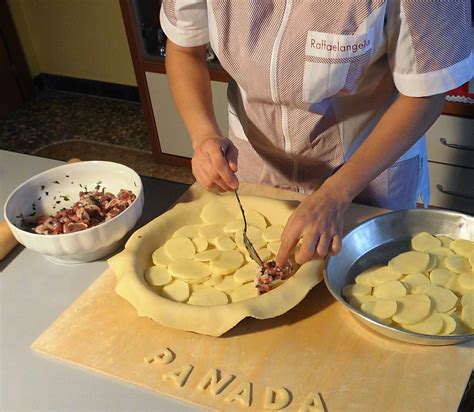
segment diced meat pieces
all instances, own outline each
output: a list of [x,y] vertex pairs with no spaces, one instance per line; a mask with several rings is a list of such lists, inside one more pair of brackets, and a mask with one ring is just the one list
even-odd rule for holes
[[56,234],[77,232],[100,224],[111,219],[121,213],[132,204],[136,197],[131,190],[121,189],[116,196],[109,192],[100,191],[82,192],[79,193],[79,200],[70,208],[61,210],[54,216],[38,216],[32,224],[31,221],[24,222],[27,226],[31,227],[33,232],[39,234]]

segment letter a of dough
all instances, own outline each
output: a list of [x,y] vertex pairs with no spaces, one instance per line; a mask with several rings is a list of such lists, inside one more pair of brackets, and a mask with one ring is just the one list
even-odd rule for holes
[[234,375],[228,374],[221,375],[221,371],[212,367],[207,373],[201,380],[196,387],[201,391],[205,390],[208,387],[210,387],[210,393],[215,396],[221,393],[232,381],[235,377]]
[[249,407],[251,403],[252,395],[252,384],[248,382],[244,382],[239,385],[226,396],[225,401],[229,403],[237,401],[244,407]]
[[310,392],[307,398],[306,398],[304,402],[298,410],[298,412],[326,412],[326,410],[322,402],[321,396],[319,393],[315,394],[314,392]]
[[286,388],[282,387],[266,387],[264,401],[264,409],[268,409],[275,410],[284,409],[290,402],[290,392]]
[[177,368],[169,372],[162,374],[162,379],[165,380],[170,380],[174,381],[175,384],[180,387],[183,387],[192,371],[193,367],[191,364],[187,364]]

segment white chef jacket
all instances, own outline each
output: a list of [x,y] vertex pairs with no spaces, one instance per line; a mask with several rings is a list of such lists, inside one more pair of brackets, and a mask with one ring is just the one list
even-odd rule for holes
[[[161,25],[168,38],[180,46],[189,47],[210,43],[221,64],[235,81],[229,84],[229,136],[239,150],[239,179],[305,192],[314,190],[346,161],[370,133],[379,119],[400,93],[412,97],[428,96],[448,91],[470,80],[473,75],[474,59],[471,52],[471,13],[469,0],[374,0],[363,1],[335,0],[163,0],[160,16]],[[382,207],[397,209],[413,207],[421,194],[425,204],[429,201],[429,185],[425,141],[423,136],[398,162],[371,182],[359,197],[360,201]]]

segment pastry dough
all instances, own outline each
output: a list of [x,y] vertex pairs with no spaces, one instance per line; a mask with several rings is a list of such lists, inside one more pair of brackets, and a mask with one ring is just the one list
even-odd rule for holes
[[[139,316],[147,316],[166,326],[213,336],[219,336],[226,332],[247,316],[263,319],[279,316],[298,304],[314,286],[322,280],[323,260],[311,260],[297,269],[294,275],[270,292],[259,296],[252,282],[236,287],[230,294],[232,303],[214,306],[199,306],[173,301],[160,295],[145,281],[144,274],[150,265],[151,255],[168,241],[179,228],[188,227],[179,234],[189,234],[191,238],[202,237],[212,244],[217,237],[223,234],[224,224],[203,224],[200,217],[203,207],[211,201],[218,200],[226,206],[235,221],[240,211],[233,194],[218,195],[211,193],[204,193],[201,197],[194,201],[177,205],[134,233],[127,242],[125,250],[108,261],[117,278],[116,292],[135,307]],[[264,216],[274,225],[285,225],[297,205],[293,202],[243,195],[241,199],[246,210],[254,210]],[[261,229],[250,225],[253,238],[260,236],[261,248],[267,244],[261,235]],[[217,274],[204,282],[223,282]],[[246,262],[241,254],[241,266]],[[214,266],[222,268],[226,265],[218,264]],[[235,250],[226,252],[240,253]],[[162,288],[166,288],[176,280]]]

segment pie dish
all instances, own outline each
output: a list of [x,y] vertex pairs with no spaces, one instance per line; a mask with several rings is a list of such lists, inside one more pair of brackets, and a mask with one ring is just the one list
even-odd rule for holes
[[[232,328],[244,318],[251,317],[258,319],[272,318],[283,314],[298,304],[314,286],[323,279],[323,260],[312,260],[299,267],[292,276],[270,292],[238,302],[208,306],[201,306],[170,300],[158,294],[145,278],[145,271],[153,265],[152,258],[153,252],[164,245],[180,227],[201,223],[200,216],[203,209],[206,205],[217,200],[232,214],[241,214],[233,195],[219,195],[205,192],[199,199],[177,205],[134,233],[128,241],[123,251],[107,261],[117,277],[116,293],[134,306],[139,316],[146,316],[165,326],[212,336],[220,336]],[[284,225],[298,203],[293,201],[285,201],[253,196],[240,196],[244,207],[259,212],[273,224]]]

